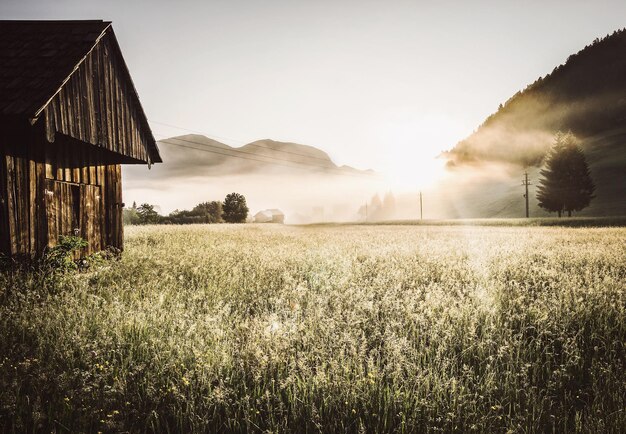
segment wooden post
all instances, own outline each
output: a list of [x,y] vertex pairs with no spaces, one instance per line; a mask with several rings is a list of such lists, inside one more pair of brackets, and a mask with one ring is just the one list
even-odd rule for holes
[[420,191],[420,220],[423,220],[423,204],[422,195],[422,191]]
[[525,177],[521,184],[525,186],[525,192],[524,196],[525,200],[525,214],[526,218],[529,218],[529,203],[528,186],[531,185],[528,178],[528,174],[526,171],[524,174]]

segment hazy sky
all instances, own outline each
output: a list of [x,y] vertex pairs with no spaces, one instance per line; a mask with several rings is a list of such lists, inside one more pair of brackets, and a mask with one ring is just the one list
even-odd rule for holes
[[[149,119],[211,133],[212,137],[236,147],[256,139],[267,138],[313,145],[326,150],[337,163],[404,174],[429,165],[434,156],[466,136],[512,94],[548,72],[591,41],[626,25],[626,1],[429,1],[263,0],[176,1],[0,0],[1,19],[110,19]],[[156,138],[184,133],[152,122]]]

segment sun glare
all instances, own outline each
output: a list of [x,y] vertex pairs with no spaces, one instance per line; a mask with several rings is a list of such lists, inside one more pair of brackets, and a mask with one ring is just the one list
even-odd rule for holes
[[445,159],[430,157],[432,158],[402,159],[395,160],[394,165],[385,171],[385,178],[390,187],[395,191],[404,192],[433,188],[446,177]]
[[463,122],[444,113],[436,112],[425,112],[406,117],[400,114],[386,121],[380,131],[380,139],[385,145],[385,153],[380,167],[389,185],[394,191],[407,192],[436,187],[439,182],[443,181],[446,175],[445,165],[447,160],[438,156],[453,143],[457,142],[463,137],[467,135],[467,127]]

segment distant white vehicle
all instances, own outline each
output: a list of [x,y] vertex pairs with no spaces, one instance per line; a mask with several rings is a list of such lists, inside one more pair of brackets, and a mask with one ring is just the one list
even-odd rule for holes
[[254,223],[284,223],[284,219],[285,217],[283,212],[277,209],[266,209],[268,210],[259,211],[254,217]]

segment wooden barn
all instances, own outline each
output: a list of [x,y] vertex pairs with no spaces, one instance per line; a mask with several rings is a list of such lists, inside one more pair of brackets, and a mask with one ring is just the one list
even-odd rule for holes
[[89,254],[111,246],[121,250],[123,246],[121,164],[150,164],[161,162],[159,152],[110,23],[99,21],[0,21],[0,252],[11,257],[22,256],[37,257],[57,243],[60,235],[79,235],[90,243],[82,254]]

